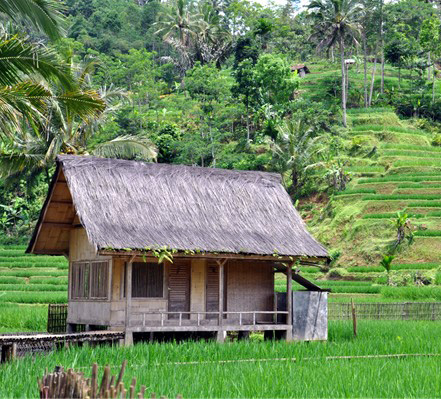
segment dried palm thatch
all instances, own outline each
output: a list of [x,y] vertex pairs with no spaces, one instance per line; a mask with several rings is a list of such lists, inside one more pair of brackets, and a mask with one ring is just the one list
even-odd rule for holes
[[276,253],[280,255],[326,257],[327,250],[309,234],[300,216],[293,206],[289,196],[281,184],[281,178],[278,174],[248,171],[238,171],[177,165],[158,164],[112,159],[64,155],[58,157],[57,163],[64,173],[76,212],[92,244],[99,250],[111,248],[117,250],[130,248],[140,250],[166,247],[180,251],[188,250],[221,253],[269,255]]

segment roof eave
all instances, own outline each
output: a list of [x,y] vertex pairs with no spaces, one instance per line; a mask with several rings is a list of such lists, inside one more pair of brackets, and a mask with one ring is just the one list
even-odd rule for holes
[[[49,203],[50,203],[55,186],[58,179],[61,168],[61,165],[57,158],[56,163],[56,169],[49,186],[45,201],[40,213],[37,223],[35,227],[30,241],[27,248],[26,247],[25,253],[37,254],[39,253],[34,252],[36,242],[42,226],[44,217],[45,217]],[[55,253],[52,255],[59,255],[59,253]],[[48,255],[48,253],[45,254]]]
[[[285,262],[295,262],[303,259],[308,261],[308,263],[314,263],[327,262],[330,257],[324,256],[317,256],[295,255],[290,256],[286,255],[279,255],[275,254],[271,255],[259,254],[234,253],[202,252],[186,252],[181,251],[173,254],[173,257],[180,258],[193,258],[216,259],[246,259],[260,261]],[[151,257],[155,257],[152,251],[131,250],[123,249],[99,249],[97,254],[105,256],[128,257],[136,256]]]

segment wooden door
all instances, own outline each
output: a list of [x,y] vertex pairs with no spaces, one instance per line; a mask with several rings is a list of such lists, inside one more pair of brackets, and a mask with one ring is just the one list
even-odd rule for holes
[[[190,272],[191,274],[190,262],[186,261],[180,261],[176,260],[169,266],[168,286],[169,284],[168,295],[168,312],[184,312],[190,310]],[[169,315],[169,319],[177,319],[179,315]],[[182,319],[188,319],[189,315],[184,314]]]
[[[206,312],[219,312],[219,268],[218,264],[214,261],[208,261],[207,265],[206,284]],[[207,313],[207,319],[216,319],[218,316],[215,314],[211,315]]]

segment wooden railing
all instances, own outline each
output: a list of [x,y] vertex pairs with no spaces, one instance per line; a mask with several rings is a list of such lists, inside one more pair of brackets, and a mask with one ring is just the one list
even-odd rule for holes
[[[223,323],[224,319],[220,318],[220,312],[188,311],[173,312],[165,311],[151,311],[147,312],[132,312],[130,316],[142,315],[142,326],[145,327],[151,325],[158,325],[158,321],[159,321],[161,327],[172,324],[179,327],[183,326],[183,316],[189,316],[189,318],[190,322],[195,322],[194,326],[201,326],[203,320],[204,321],[215,322],[217,326]],[[268,324],[275,323],[276,319],[278,315],[288,315],[288,311],[226,311],[221,314],[228,318],[229,315],[238,315],[238,321],[234,319],[234,325],[244,326],[244,316],[250,315],[252,316],[251,321],[246,323],[246,325],[251,325],[256,326],[258,322],[256,316],[261,315],[269,315],[273,316],[272,321],[267,322]],[[149,320],[147,316],[160,315],[160,320]],[[196,315],[196,319],[191,319],[191,315]],[[177,316],[177,319],[169,318],[169,316]],[[207,316],[216,316],[216,318],[207,318]],[[205,319],[201,317],[205,315]],[[132,325],[132,321],[131,319],[130,325]]]

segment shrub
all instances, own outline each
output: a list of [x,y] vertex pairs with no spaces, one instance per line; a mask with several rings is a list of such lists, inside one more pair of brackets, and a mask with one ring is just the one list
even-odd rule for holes
[[327,277],[330,278],[340,278],[345,276],[349,273],[348,272],[346,269],[342,268],[333,268],[327,273]]
[[440,147],[441,145],[441,134],[437,133],[439,134],[435,134],[433,138],[432,137],[432,141],[431,144],[436,147]]

